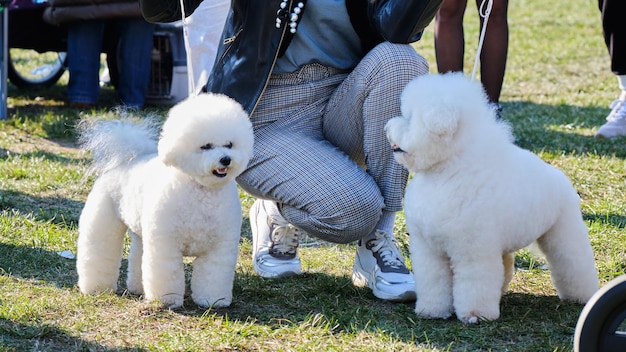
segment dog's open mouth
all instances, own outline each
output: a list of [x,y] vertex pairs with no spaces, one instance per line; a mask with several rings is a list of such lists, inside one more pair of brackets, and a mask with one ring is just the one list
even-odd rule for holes
[[227,171],[229,170],[225,167],[223,167],[213,170],[213,174],[218,177],[223,177],[227,176]]
[[397,145],[397,144],[393,144],[391,147],[393,152],[403,153],[406,152]]

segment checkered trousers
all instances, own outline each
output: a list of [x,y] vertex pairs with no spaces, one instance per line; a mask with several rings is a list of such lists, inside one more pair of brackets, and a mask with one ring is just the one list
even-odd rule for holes
[[409,172],[395,162],[383,128],[389,119],[400,114],[400,93],[409,80],[428,71],[428,63],[409,45],[382,43],[369,52],[353,71],[348,73],[316,64],[307,65],[295,73],[272,76],[251,118],[255,134],[255,151],[248,168],[238,179],[240,186],[253,196],[277,201],[282,214],[289,222],[305,231],[310,235],[333,243],[348,243],[364,237],[374,229],[383,210],[396,211],[402,209],[402,201]]

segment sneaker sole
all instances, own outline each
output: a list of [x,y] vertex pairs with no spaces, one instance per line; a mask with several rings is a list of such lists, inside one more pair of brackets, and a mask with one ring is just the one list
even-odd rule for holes
[[374,296],[380,299],[392,302],[410,302],[416,300],[416,293],[413,291],[407,291],[400,295],[392,295],[379,290],[375,285],[373,280],[365,275],[361,272],[353,267],[352,280],[354,286],[361,287],[367,287],[371,289]]
[[280,273],[265,271],[260,268],[256,263],[256,260],[253,266],[256,273],[260,276],[264,278],[270,279],[279,278],[284,278],[289,277],[296,276],[301,274],[301,272],[289,271],[282,272]]

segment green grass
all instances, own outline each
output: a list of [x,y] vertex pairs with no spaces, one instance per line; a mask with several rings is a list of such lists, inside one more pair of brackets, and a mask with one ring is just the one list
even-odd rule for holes
[[[261,350],[284,351],[571,351],[574,331],[582,306],[560,302],[541,259],[525,249],[516,255],[517,273],[501,304],[502,315],[499,320],[474,326],[464,325],[455,320],[420,320],[414,315],[412,304],[395,304],[377,301],[368,290],[352,287],[350,276],[355,246],[343,245],[301,249],[305,274],[295,279],[264,280],[255,275],[250,263],[251,249],[249,218],[245,217],[231,308],[203,311],[187,300],[183,308],[168,312],[125,292],[122,272],[119,293],[84,297],[76,287],[75,261],[58,256],[57,251],[76,250],[77,220],[93,179],[85,175],[90,160],[75,148],[74,124],[82,117],[79,112],[63,106],[66,76],[56,86],[38,91],[21,91],[9,85],[9,119],[0,122],[0,351],[254,351]],[[587,222],[602,284],[626,272],[625,138],[613,141],[595,139],[593,135],[608,112],[607,104],[617,96],[617,81],[610,72],[608,54],[602,39],[599,12],[594,1],[560,0],[549,3],[536,0],[510,1],[510,53],[502,98],[505,120],[510,122],[519,145],[538,154],[541,158],[564,171],[571,179],[582,198],[583,217]],[[466,16],[466,74],[471,74],[478,37],[476,13],[472,2]],[[431,62],[431,71],[435,72],[432,25],[415,48]],[[112,114],[114,92],[107,89],[102,93],[103,108],[88,114]],[[396,221],[396,231],[406,251],[407,237],[402,213]],[[254,200],[241,194],[245,214]],[[163,106],[152,109],[162,114]]]

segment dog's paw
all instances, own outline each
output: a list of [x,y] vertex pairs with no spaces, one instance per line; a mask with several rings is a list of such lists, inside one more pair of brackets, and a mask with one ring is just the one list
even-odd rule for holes
[[416,310],[416,313],[419,318],[428,319],[446,319],[451,318],[452,314],[448,312],[441,312],[437,313],[427,312],[422,311],[418,312]]
[[127,281],[127,289],[131,294],[138,295],[143,295],[144,293],[143,286],[140,281],[138,284],[137,282],[133,282],[129,281],[128,283]]
[[452,310],[450,306],[450,308],[432,309],[435,307],[431,306],[430,307],[420,306],[418,302],[415,309],[415,312],[418,317],[428,319],[449,319],[452,315]]
[[93,295],[102,293],[107,292],[117,292],[117,277],[112,275],[105,279],[96,275],[79,275],[78,286],[81,292],[85,294]]
[[176,294],[169,294],[163,296],[159,298],[160,303],[163,308],[172,309],[178,308],[183,306],[184,297],[182,295]]
[[491,313],[484,313],[473,311],[467,314],[457,314],[457,318],[462,322],[466,324],[478,324],[483,321],[491,321],[495,320],[499,318],[499,311],[497,314]]
[[204,297],[193,297],[193,294],[192,296],[193,301],[200,307],[205,308],[213,307],[211,308],[222,308],[230,306],[231,302],[231,299],[222,298],[220,299],[214,300]]
[[100,286],[90,286],[84,285],[80,286],[79,284],[79,287],[80,291],[84,294],[91,295],[95,295],[108,292],[115,293],[117,290],[117,286],[113,286],[109,285],[105,286],[104,285]]

